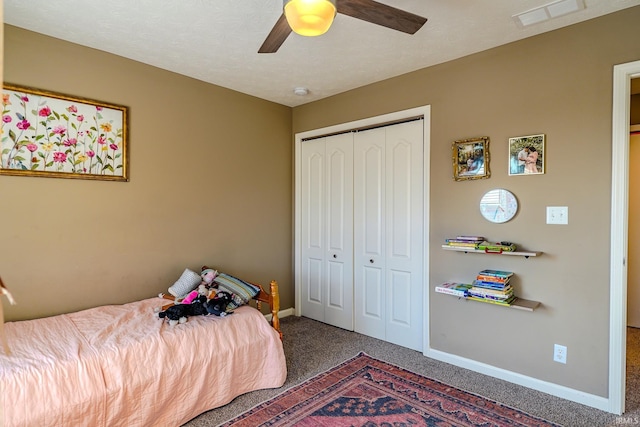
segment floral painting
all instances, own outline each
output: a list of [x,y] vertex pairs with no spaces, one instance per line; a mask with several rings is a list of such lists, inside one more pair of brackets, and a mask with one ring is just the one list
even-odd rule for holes
[[127,108],[120,106],[31,89],[8,85],[4,85],[2,95],[2,121],[0,129],[0,175],[21,175],[123,181],[128,181],[127,130]]

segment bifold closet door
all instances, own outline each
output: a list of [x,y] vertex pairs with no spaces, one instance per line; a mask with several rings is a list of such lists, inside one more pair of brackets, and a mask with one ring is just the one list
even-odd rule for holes
[[423,124],[421,120],[356,133],[354,137],[354,309],[355,331],[409,348],[422,351],[423,333],[423,152]]
[[302,220],[301,227],[301,274],[301,288],[302,314],[307,317],[349,330],[353,330],[353,139],[352,133],[348,133],[302,142],[301,189]]

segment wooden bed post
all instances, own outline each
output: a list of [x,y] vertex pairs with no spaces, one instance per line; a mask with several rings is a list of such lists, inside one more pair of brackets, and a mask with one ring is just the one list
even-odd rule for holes
[[279,319],[278,315],[280,307],[279,293],[278,284],[274,279],[270,283],[270,293],[272,302],[270,305],[272,317],[272,326],[279,334],[282,340],[282,333],[280,329]]

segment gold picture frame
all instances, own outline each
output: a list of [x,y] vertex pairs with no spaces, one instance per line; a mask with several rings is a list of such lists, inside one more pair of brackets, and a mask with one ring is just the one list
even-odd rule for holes
[[2,93],[2,117],[0,133],[0,175],[31,176],[119,181],[128,181],[128,164],[127,107],[36,89],[5,84]]
[[490,139],[486,136],[455,141],[452,143],[453,177],[455,181],[483,179],[489,178],[491,174],[490,169],[490,154],[489,147]]

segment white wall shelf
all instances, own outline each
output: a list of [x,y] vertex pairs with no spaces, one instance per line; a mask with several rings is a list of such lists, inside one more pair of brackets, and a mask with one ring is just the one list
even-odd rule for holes
[[541,302],[517,297],[515,299],[509,306],[505,305],[497,304],[489,302],[473,300],[465,297],[452,295],[436,292],[438,294],[452,296],[456,298],[461,299],[467,301],[482,303],[509,308],[522,310],[527,311],[533,311],[541,305]]
[[481,250],[469,248],[462,247],[458,247],[446,245],[442,245],[442,249],[452,251],[468,253],[473,253],[495,255],[521,256],[526,258],[539,256],[543,253],[539,251],[509,251],[497,252]]

